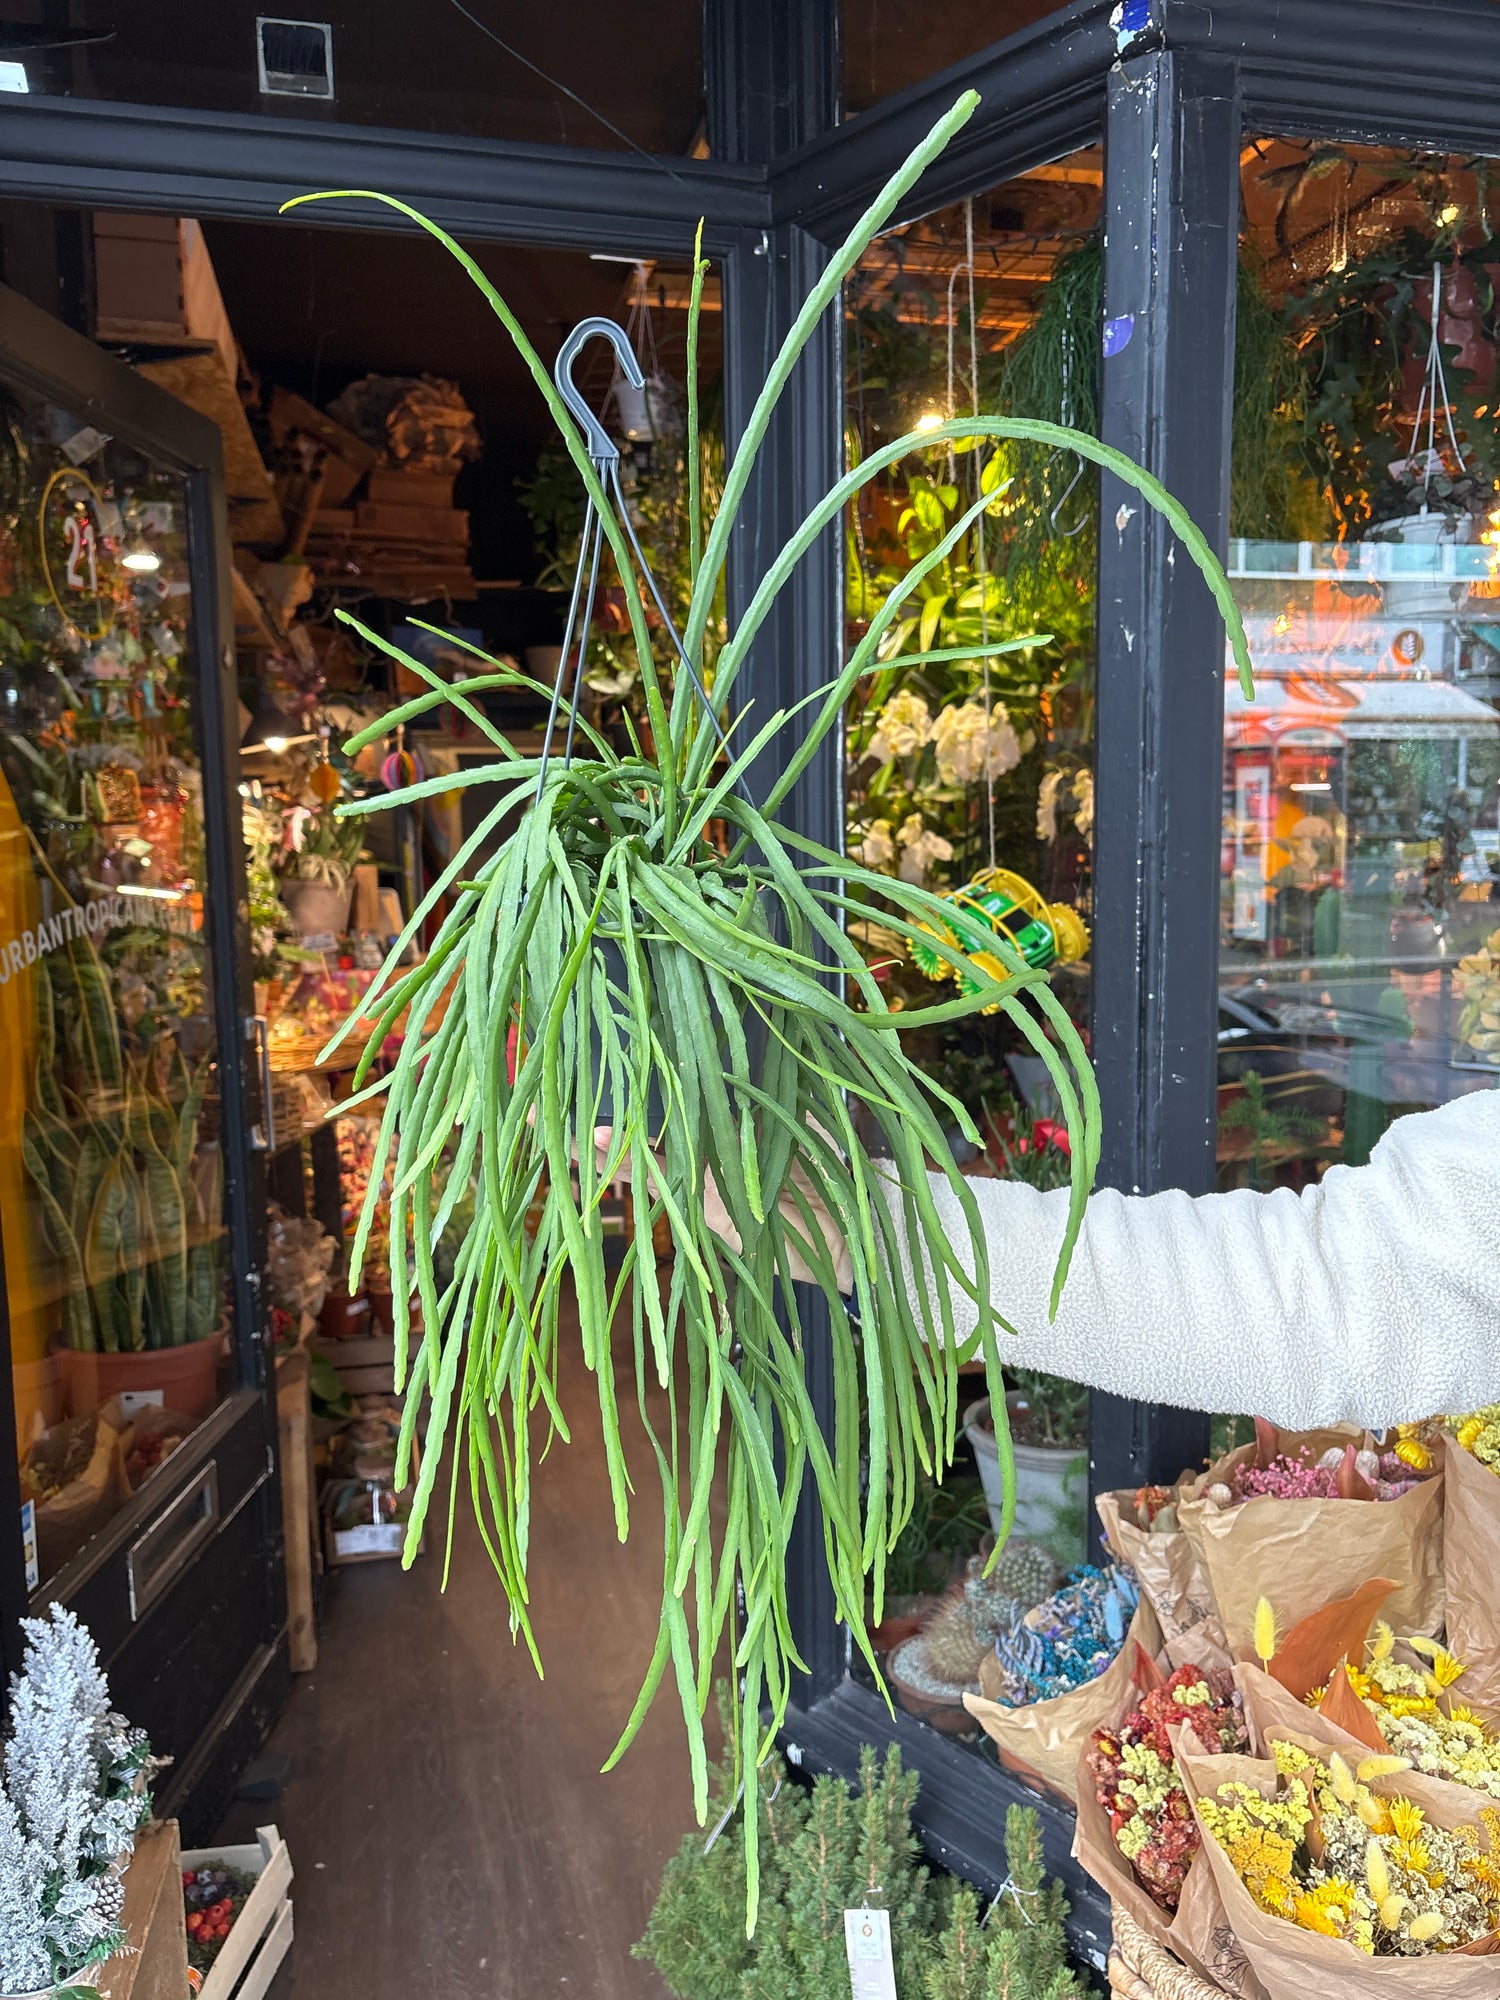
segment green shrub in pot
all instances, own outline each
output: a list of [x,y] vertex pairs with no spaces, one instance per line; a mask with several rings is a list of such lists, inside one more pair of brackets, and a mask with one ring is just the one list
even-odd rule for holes
[[[950,1291],[912,1296],[886,1276],[902,1237],[977,1305],[976,1350],[1001,1405],[1003,1344],[977,1206],[942,1137],[945,1121],[979,1142],[963,1106],[935,1102],[897,1032],[997,1007],[1047,1067],[1072,1138],[1072,1216],[1055,1283],[1060,1290],[1099,1152],[1098,1098],[1083,1045],[1045,979],[1002,949],[999,978],[966,967],[970,992],[894,1014],[842,924],[862,911],[908,939],[941,913],[937,899],[816,845],[776,817],[913,591],[996,495],[989,489],[887,599],[839,675],[798,707],[804,733],[764,800],[747,798],[747,772],[791,718],[745,711],[720,735],[747,652],[802,555],[871,477],[916,448],[990,449],[998,438],[1073,451],[1110,469],[1169,520],[1216,595],[1247,674],[1243,634],[1221,568],[1180,507],[1146,473],[1095,440],[1049,424],[1000,417],[957,421],[881,448],[835,485],[773,560],[715,661],[710,717],[697,693],[731,532],[777,400],[804,344],[866,245],[976,106],[969,92],[909,157],[829,262],[771,367],[706,526],[696,473],[698,261],[688,350],[690,605],[682,637],[686,670],[670,686],[654,660],[639,587],[624,589],[651,736],[622,755],[578,715],[576,758],[520,756],[472,696],[534,682],[486,659],[463,689],[398,655],[429,689],[381,720],[384,731],[447,701],[493,744],[494,762],[339,808],[353,818],[475,782],[499,787],[498,799],[412,914],[356,1018],[375,1021],[369,1049],[407,1012],[401,1057],[364,1095],[386,1097],[375,1172],[350,1261],[355,1284],[390,1162],[392,1287],[399,1365],[409,1384],[401,1479],[420,1407],[432,1409],[407,1541],[413,1553],[442,1467],[472,1499],[520,1635],[533,1650],[527,1577],[533,1427],[568,1438],[555,1387],[563,1277],[576,1291],[581,1352],[594,1379],[620,1537],[632,1509],[617,1407],[617,1373],[636,1396],[659,1471],[663,1527],[661,1621],[655,1650],[614,1763],[669,1672],[685,1717],[700,1817],[708,1801],[703,1720],[716,1653],[727,1643],[741,1682],[736,1754],[751,1799],[799,1664],[787,1594],[788,1546],[802,1488],[816,1487],[836,1607],[863,1649],[866,1582],[879,1619],[887,1554],[908,1519],[916,1475],[950,1462],[962,1404]],[[425,228],[468,270],[515,342],[598,509],[619,576],[632,576],[627,534],[543,365],[485,275],[454,241],[403,203],[376,195]],[[795,1254],[832,1305],[835,1416],[825,1437],[809,1399],[792,1271]],[[616,1176],[629,1178],[637,1227],[618,1273],[606,1268],[599,1204]],[[434,1252],[476,1168],[479,1195],[441,1293]],[[965,1241],[948,1241],[930,1193],[929,1164],[947,1178],[966,1220]],[[834,1219],[852,1266],[852,1325],[813,1200]],[[745,1815],[749,1924],[755,1921],[759,1814]],[[400,954],[446,900],[426,960],[408,970]],[[662,1285],[649,1246],[658,1219],[669,1225],[676,1255]],[[734,1236],[706,1219],[706,1176],[721,1194]],[[422,1303],[421,1343],[408,1353],[411,1293]],[[646,1394],[664,1390],[670,1420],[653,1426]],[[723,1527],[710,1503],[723,1479]]]

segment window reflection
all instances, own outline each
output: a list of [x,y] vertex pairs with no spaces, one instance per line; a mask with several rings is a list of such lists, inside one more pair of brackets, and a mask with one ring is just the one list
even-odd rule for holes
[[1495,245],[1487,163],[1375,149],[1256,139],[1244,153],[1241,297],[1229,570],[1257,668],[1256,699],[1247,704],[1231,681],[1226,701],[1220,960],[1220,1184],[1305,1184],[1334,1162],[1361,1163],[1394,1117],[1492,1083],[1500,1037],[1491,1047],[1488,939],[1500,929],[1500,713],[1500,493],[1497,488]]

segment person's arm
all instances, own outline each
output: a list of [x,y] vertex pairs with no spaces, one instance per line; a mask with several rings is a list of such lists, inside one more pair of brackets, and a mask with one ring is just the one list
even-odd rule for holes
[[[1180,1407],[1259,1414],[1295,1429],[1348,1419],[1376,1427],[1500,1401],[1500,1092],[1484,1090],[1433,1112],[1399,1118],[1360,1168],[1335,1167],[1306,1191],[1129,1197],[1103,1190],[1092,1196],[1055,1322],[1047,1321],[1052,1278],[1066,1220],[1068,1195],[985,1178],[971,1183],[985,1228],[995,1307],[1017,1331],[1000,1335],[1001,1357],[1134,1399]],[[933,1196],[954,1241],[967,1241],[968,1229],[946,1180],[933,1176]],[[974,1327],[974,1306],[954,1290],[955,1317],[965,1332]]]

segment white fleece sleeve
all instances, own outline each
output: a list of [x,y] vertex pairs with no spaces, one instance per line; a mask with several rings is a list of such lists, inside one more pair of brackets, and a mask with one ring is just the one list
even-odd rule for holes
[[[1015,1182],[971,1181],[986,1234],[994,1304],[1018,1336],[999,1335],[1002,1357],[1127,1397],[1179,1407],[1256,1414],[1298,1429],[1347,1419],[1376,1428],[1500,1400],[1500,1091],[1484,1091],[1394,1122],[1363,1167],[1333,1167],[1307,1190],[1133,1197],[1102,1190],[1091,1197],[1056,1320],[1048,1324],[1049,1293],[1067,1214],[1067,1190],[1042,1193]],[[968,1227],[946,1180],[933,1176],[933,1192],[951,1241],[967,1242]],[[954,1290],[955,1311],[962,1330],[973,1330],[974,1307]]]

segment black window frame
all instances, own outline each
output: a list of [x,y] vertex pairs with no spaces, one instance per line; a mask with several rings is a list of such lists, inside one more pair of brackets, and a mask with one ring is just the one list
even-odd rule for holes
[[[792,310],[871,195],[962,88],[982,93],[975,119],[903,206],[904,221],[1101,138],[1105,147],[1106,316],[1134,315],[1134,336],[1104,371],[1102,432],[1164,480],[1223,554],[1226,544],[1240,131],[1500,154],[1500,104],[1475,81],[1500,74],[1500,7],[1483,0],[1084,0],[843,124],[839,120],[839,0],[705,0],[704,64],[711,158],[654,162],[618,153],[43,97],[10,100],[0,144],[0,196],[203,215],[271,216],[281,199],[313,188],[370,186],[398,191],[465,238],[680,256],[702,216],[707,250],[723,266],[726,404],[731,445]],[[1213,1185],[1222,688],[1218,618],[1195,570],[1172,560],[1171,536],[1139,511],[1100,538],[1094,1051],[1105,1099],[1104,1183],[1133,1193]],[[916,1820],[932,1851],[984,1887],[1003,1880],[1003,1804],[1035,1793],[851,1682],[811,1508],[799,1527],[792,1600],[808,1670],[787,1735],[788,1754],[805,1768],[854,1772],[862,1742],[894,1738],[923,1777]],[[832,313],[791,380],[730,553],[730,609],[842,467],[841,329]],[[753,651],[743,692],[774,707],[819,685],[839,656],[841,569],[836,533],[812,552]],[[1173,1475],[1207,1446],[1206,1417],[1095,1396],[1090,1484],[1095,1491]],[[1106,1901],[1070,1860],[1071,1813],[1041,1800],[1048,1863],[1068,1884],[1075,1944],[1100,1963],[1108,1935]],[[836,844],[844,808],[840,747],[828,744],[788,802],[800,825]],[[331,204],[305,214],[311,226],[390,227],[390,216]],[[827,1411],[833,1386],[807,1313],[813,1401]],[[1101,520],[1113,525],[1118,506],[1106,480]]]

